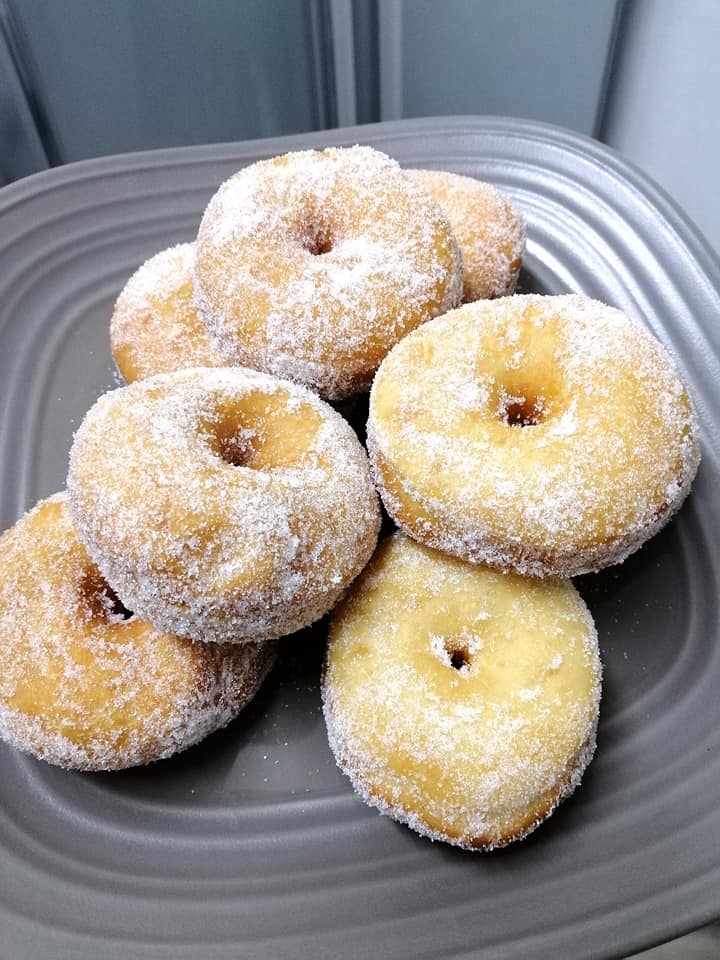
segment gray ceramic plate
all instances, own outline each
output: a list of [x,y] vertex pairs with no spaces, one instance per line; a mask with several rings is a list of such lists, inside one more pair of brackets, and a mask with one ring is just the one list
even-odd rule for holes
[[72,775],[0,747],[0,955],[17,959],[281,958],[600,957],[625,954],[720,916],[720,643],[718,633],[718,437],[712,426],[720,423],[720,268],[696,232],[655,186],[592,141],[547,126],[494,119],[446,119],[397,123],[256,143],[181,149],[92,161],[40,175],[0,191],[0,522],[4,528],[39,498],[63,487],[71,433],[99,393],[115,384],[108,346],[108,322],[115,296],[135,266],[162,247],[192,237],[203,208],[217,184],[239,166],[262,156],[304,146],[369,141],[409,165],[433,166],[479,176],[509,189],[527,216],[529,239],[523,288],[548,292],[582,291],[636,314],[674,351],[694,394],[703,426],[704,459],[692,496],[670,527],[624,565],[578,583],[597,621],[606,668],[598,752],[579,792],[527,841],[491,855],[471,855],[421,839],[361,804],[335,766],[326,743],[317,692],[323,629],[286,641],[282,661],[253,706],[230,728],[174,760],[116,775]]

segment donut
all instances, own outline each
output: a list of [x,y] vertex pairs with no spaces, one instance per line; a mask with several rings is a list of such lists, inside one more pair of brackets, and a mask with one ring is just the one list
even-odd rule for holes
[[462,293],[462,261],[448,219],[427,192],[405,175],[396,162],[367,146],[291,153],[246,167],[222,185],[204,212],[196,242],[195,291],[199,311],[229,364],[244,365],[303,383],[327,399],[338,399],[367,389],[381,360],[393,345],[417,325],[459,304]]
[[400,527],[418,540],[466,560],[537,576],[576,576],[623,560],[665,524],[687,496],[699,462],[698,428],[691,400],[670,356],[641,323],[602,303],[576,295],[548,297],[529,295],[472,303],[429,323],[397,345],[381,365],[371,391],[367,445],[384,505]]
[[104,394],[87,413],[71,448],[68,482],[69,504],[81,537],[94,561],[126,607],[160,629],[193,639],[235,642],[275,638],[298,630],[325,614],[371,556],[379,533],[380,511],[365,452],[351,428],[335,411],[304,387],[244,368],[199,368],[159,375]]
[[118,370],[127,383],[157,374],[195,366],[223,366],[227,365],[198,315],[193,292],[194,243],[184,243],[165,249],[148,260],[133,274],[122,290],[116,302],[110,326],[111,348]]
[[464,277],[463,301],[468,302],[505,296],[514,292],[521,266],[525,245],[525,228],[522,218],[507,194],[486,182],[449,172],[419,169],[406,171],[410,176],[424,186],[441,206],[449,219],[462,253]]
[[252,698],[275,660],[276,644],[203,644],[160,632],[124,608],[87,554],[72,523],[64,493],[40,502],[0,538],[0,737],[18,749],[62,767],[87,771],[116,770],[165,758],[192,745],[229,723]]
[[422,835],[471,850],[489,850],[527,836],[575,789],[595,750],[601,679],[597,634],[587,608],[569,581],[507,575],[444,555],[398,533],[382,543],[370,564],[332,615],[322,686],[323,707],[330,745],[338,764],[364,800]]

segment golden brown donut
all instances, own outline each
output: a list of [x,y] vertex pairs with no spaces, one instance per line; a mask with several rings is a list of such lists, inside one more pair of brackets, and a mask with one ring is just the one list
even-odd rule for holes
[[69,503],[80,534],[95,562],[127,607],[163,630],[198,639],[232,642],[265,639],[294,632],[324,615],[369,559],[377,540],[380,512],[365,453],[352,429],[335,411],[304,387],[244,368],[196,369],[155,376],[103,395],[87,414],[72,444],[68,482]]
[[505,296],[514,292],[521,266],[525,245],[525,227],[521,216],[507,194],[488,183],[469,177],[443,171],[425,170],[407,170],[408,174],[424,186],[442,207],[449,219],[462,253],[464,278],[463,301],[468,302]]
[[81,545],[67,508],[64,493],[41,502],[0,538],[0,737],[21,750],[60,766],[81,770],[115,770],[164,758],[188,747],[227,724],[251,700],[275,660],[276,644],[201,644],[159,631],[124,609]]
[[127,383],[157,374],[191,367],[227,365],[198,315],[193,292],[194,243],[185,243],[163,250],[144,263],[127,282],[116,301],[110,327],[111,347],[118,370]]
[[201,222],[196,245],[196,296],[200,313],[229,363],[244,365],[304,383],[328,399],[339,399],[367,388],[382,358],[396,342],[416,326],[458,304],[462,294],[462,266],[459,250],[446,216],[425,190],[405,175],[394,161],[368,146],[293,153],[253,164],[226,181],[211,200]]
[[529,295],[472,303],[429,323],[398,344],[380,367],[371,392],[367,443],[383,502],[400,526],[418,540],[464,559],[537,576],[572,576],[622,561],[665,524],[687,496],[699,462],[697,424],[692,404],[671,357],[642,324],[601,303],[579,296],[546,297]]
[[322,693],[329,741],[338,763],[364,800],[423,835],[472,850],[488,850],[527,836],[574,790],[594,753],[601,673],[596,631],[587,608],[569,581],[531,579],[471,565],[429,549],[398,533],[381,544],[373,560],[332,615]]

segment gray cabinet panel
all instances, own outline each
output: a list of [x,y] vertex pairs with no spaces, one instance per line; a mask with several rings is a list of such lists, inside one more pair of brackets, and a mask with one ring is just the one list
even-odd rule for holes
[[718,152],[720,148],[720,115],[717,104],[720,91],[720,3],[715,0],[635,0],[627,4],[618,41],[618,51],[602,138],[650,174],[682,204],[720,252],[720,195],[716,189]]
[[325,71],[323,44],[319,32],[320,4],[301,0],[155,0],[7,0],[33,87],[32,91],[46,118],[56,154],[51,161],[64,162],[91,156],[163,146],[261,137],[319,128],[331,123]]
[[574,0],[457,0],[380,0],[380,37],[383,119],[431,115],[466,114],[496,114],[537,119],[560,124],[591,135],[595,131],[604,96],[606,65],[614,38],[617,0],[595,0],[591,3]]
[[47,168],[48,158],[38,130],[37,124],[22,76],[15,49],[11,19],[4,3],[0,0],[0,186],[22,176]]
[[[25,147],[34,143],[51,165],[98,155],[194,143],[239,140],[408,116],[455,114],[503,114],[555,122],[586,133],[594,133],[602,107],[619,0],[444,0],[179,0],[0,0],[12,35],[7,69],[22,76],[22,84],[0,98],[0,131],[10,128],[25,108]],[[27,148],[4,179],[30,173],[38,164],[27,159]]]

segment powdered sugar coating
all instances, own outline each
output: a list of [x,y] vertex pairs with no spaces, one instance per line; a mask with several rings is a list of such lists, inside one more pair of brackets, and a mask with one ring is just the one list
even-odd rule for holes
[[623,560],[665,524],[687,496],[699,462],[697,423],[691,400],[668,353],[640,323],[601,303],[579,296],[546,297],[529,295],[467,305],[414,332],[393,350],[378,372],[371,394],[367,444],[383,503],[399,524],[420,541],[471,561],[538,576],[575,576]]
[[447,214],[462,253],[464,282],[463,301],[467,302],[504,296],[514,292],[521,266],[525,247],[525,226],[520,214],[507,194],[488,183],[469,177],[443,171],[425,170],[408,170],[408,174],[427,189]]
[[416,326],[460,303],[462,292],[461,257],[447,217],[427,192],[407,177],[393,160],[367,146],[295,153],[250,165],[223,184],[210,202],[201,222],[196,245],[196,294],[199,310],[227,360],[302,382],[329,399],[339,399],[367,388],[380,361],[394,344]]
[[63,493],[41,502],[0,539],[0,736],[15,747],[60,766],[81,770],[115,770],[164,758],[190,746],[231,721],[252,698],[274,662],[277,644],[202,644],[165,634],[118,608],[109,589],[79,541]]
[[379,506],[364,450],[349,426],[334,410],[305,388],[242,368],[186,370],[150,378],[101,396],[82,422],[71,451],[68,489],[72,512],[88,550],[125,605],[161,629],[198,639],[235,642],[276,637],[300,629],[324,614],[370,558],[379,530]]
[[530,579],[473,566],[431,550],[399,534],[382,543],[371,563],[332,615],[323,687],[323,705],[330,745],[338,763],[364,800],[423,835],[472,850],[489,850],[528,835],[575,789],[594,753],[602,676],[596,632],[587,608],[568,581]]
[[111,347],[118,369],[127,383],[160,373],[197,366],[227,366],[226,362],[213,342],[207,329],[198,315],[194,299],[194,243],[184,243],[165,249],[142,264],[125,285],[116,302],[110,326]]

